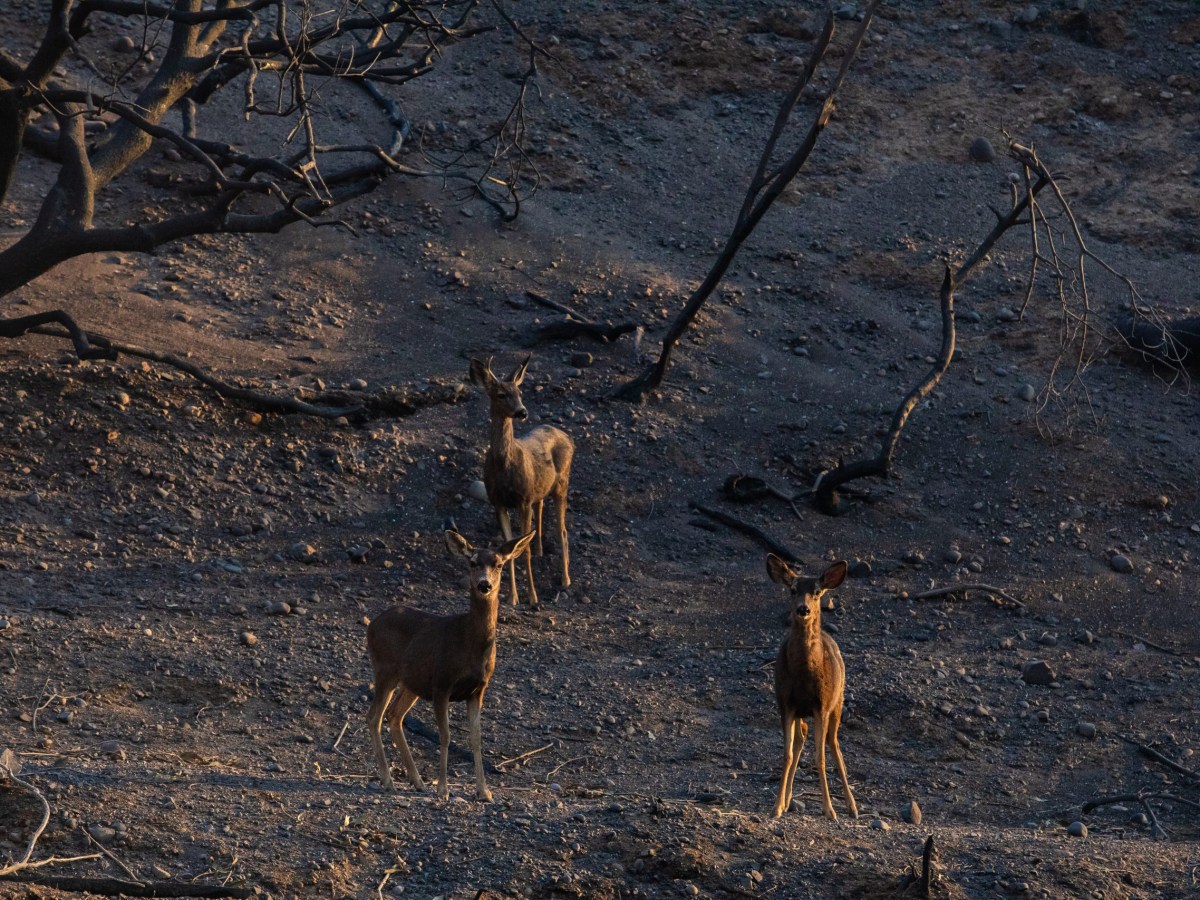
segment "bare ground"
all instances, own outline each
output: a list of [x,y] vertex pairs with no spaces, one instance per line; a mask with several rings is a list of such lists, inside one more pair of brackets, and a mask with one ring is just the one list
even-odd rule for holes
[[[1093,365],[1075,422],[1050,413],[1048,439],[1018,389],[1041,380],[1056,350],[1056,312],[1045,285],[1024,322],[999,321],[1019,300],[1029,255],[1015,234],[961,296],[960,357],[906,432],[896,476],[839,519],[771,504],[730,508],[718,495],[727,474],[750,471],[800,491],[808,470],[873,451],[897,400],[925,371],[938,342],[937,290],[942,262],[970,250],[1005,201],[1011,164],[972,164],[966,146],[1007,126],[1063,174],[1093,246],[1169,312],[1194,302],[1199,15],[1185,2],[1130,13],[1122,4],[1049,5],[1026,27],[1008,4],[887,4],[809,167],[765,222],[681,347],[667,384],[639,408],[601,400],[624,380],[713,259],[817,13],[762,4],[531,4],[523,17],[560,57],[545,69],[534,143],[547,183],[515,226],[497,226],[480,205],[423,185],[392,183],[348,213],[359,234],[297,228],[275,238],[193,240],[156,258],[94,257],[59,268],[17,297],[20,311],[63,306],[87,324],[267,385],[409,384],[464,379],[471,353],[512,364],[547,311],[525,298],[530,288],[600,319],[643,321],[647,341],[539,346],[525,390],[533,420],[561,425],[579,444],[571,497],[573,587],[554,591],[555,550],[537,562],[543,609],[502,609],[499,664],[484,714],[484,750],[493,764],[545,748],[491,776],[494,804],[469,800],[470,763],[456,757],[451,803],[375,786],[364,720],[369,692],[363,622],[393,602],[460,610],[466,593],[439,536],[448,517],[478,541],[494,536],[491,512],[466,496],[484,453],[485,403],[478,395],[368,427],[246,414],[175,374],[129,361],[80,365],[43,337],[0,347],[0,744],[15,749],[55,810],[41,853],[82,853],[90,826],[138,876],[260,885],[278,896],[375,896],[377,885],[412,896],[891,896],[929,833],[938,842],[942,896],[1185,896],[1197,890],[1197,812],[1177,803],[1155,807],[1171,840],[1153,840],[1134,803],[1082,815],[1087,799],[1147,787],[1186,793],[1183,777],[1137,754],[1127,736],[1197,769],[1195,569],[1200,536],[1196,396],[1113,354]],[[752,543],[696,520],[689,499],[727,508],[792,545],[811,570],[835,557],[870,563],[870,575],[846,582],[826,618],[848,662],[844,748],[863,817],[835,825],[822,818],[809,756],[797,778],[802,810],[771,820],[782,746],[769,683],[784,605]],[[450,130],[492,113],[506,83],[468,50],[421,102]],[[0,789],[0,860],[22,848],[35,819],[25,794]],[[901,599],[955,581],[993,583],[1023,599],[1024,610],[1003,610],[984,599]],[[1040,657],[1057,672],[1052,686],[1025,685],[1021,666]],[[31,170],[4,214],[11,228],[40,183]],[[6,885],[0,896],[66,896],[61,891]],[[436,105],[446,89],[460,91],[461,120]],[[102,859],[60,870],[122,875]],[[431,773],[434,745],[417,738],[418,764]],[[1096,298],[1114,309],[1121,292],[1099,282]],[[900,818],[910,799],[924,811],[920,827]],[[1109,566],[1116,550],[1134,563],[1130,575]]]

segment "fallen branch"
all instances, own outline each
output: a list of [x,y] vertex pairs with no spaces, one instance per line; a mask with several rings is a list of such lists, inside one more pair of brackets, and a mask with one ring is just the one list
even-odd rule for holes
[[1139,635],[1121,630],[1117,630],[1117,634],[1141,643],[1146,646],[1169,655],[1178,656],[1182,655],[1180,652],[1151,641]]
[[1136,747],[1141,754],[1157,761],[1174,771],[1187,777],[1194,782],[1200,783],[1200,774],[1183,766],[1151,747],[1134,739],[1117,734],[1120,739]]
[[258,888],[233,887],[224,885],[171,881],[138,882],[106,877],[84,877],[20,874],[1,877],[7,881],[31,884],[54,889],[79,893],[146,898],[251,898],[265,896]]
[[801,560],[788,548],[757,527],[753,525],[721,511],[703,506],[691,500],[688,507],[734,530],[749,536],[762,546],[790,563],[801,564]]
[[857,28],[844,52],[840,68],[833,79],[803,141],[787,159],[775,168],[770,167],[776,144],[784,132],[796,105],[829,47],[834,31],[834,15],[830,15],[803,71],[781,105],[729,237],[705,278],[673,321],[663,340],[659,358],[636,377],[620,387],[612,397],[635,402],[662,382],[673,351],[682,336],[690,326],[703,305],[716,289],[745,241],[753,232],[762,218],[804,165],[835,110],[835,99],[880,1],[874,0],[867,7]]
[[897,408],[878,455],[872,458],[839,464],[835,469],[821,472],[811,490],[817,509],[829,515],[838,515],[846,511],[846,505],[836,488],[849,481],[870,476],[889,477],[903,428],[917,404],[933,391],[949,367],[955,348],[954,295],[954,277],[947,265],[941,290],[941,304],[943,325],[941,349],[934,365],[923,381],[912,389]]
[[547,772],[545,777],[547,780],[555,775],[565,767],[570,764],[580,761],[587,758],[586,754],[565,760]]
[[1169,839],[1169,835],[1161,825],[1149,801],[1153,799],[1182,804],[1200,811],[1200,803],[1172,794],[1142,789],[1135,793],[1110,796],[1098,798],[1083,805],[1082,809],[1084,813],[1088,813],[1100,807],[1128,802],[1137,802],[1144,808],[1151,825],[1151,834],[1156,838],[1165,840]]
[[[451,385],[432,385],[421,392],[404,388],[389,389],[371,394],[347,391],[313,392],[309,399],[274,395],[229,383],[218,378],[196,364],[175,355],[115,340],[90,332],[82,332],[88,341],[113,351],[112,359],[121,354],[162,364],[189,375],[224,398],[240,402],[258,411],[277,414],[299,414],[328,419],[344,417],[360,419],[406,417],[423,408],[442,403],[453,404],[468,396],[465,387],[458,383]],[[44,325],[27,329],[34,333],[62,338],[71,336],[56,328]]]
[[722,489],[727,498],[735,502],[743,503],[756,501],[771,496],[784,501],[789,504],[797,518],[803,519],[797,504],[800,497],[777,488],[757,476],[734,474],[727,478]]
[[16,878],[19,872],[44,866],[98,858],[98,853],[65,858],[53,857],[31,862],[33,853],[50,820],[50,806],[45,797],[35,785],[19,776],[21,765],[15,753],[6,747],[0,754],[0,783],[8,781],[34,795],[42,809],[41,819],[28,841],[24,855],[18,860],[0,868],[0,878]]
[[586,336],[605,343],[614,341],[624,334],[636,331],[640,325],[628,322],[615,325],[608,323],[598,323],[576,311],[536,291],[526,290],[526,296],[537,303],[561,313],[567,317],[565,321],[548,323],[540,326],[534,331],[534,341],[539,342],[554,340],[568,340],[578,336]]
[[964,594],[970,591],[977,591],[985,593],[1004,602],[997,602],[998,606],[1010,608],[1023,608],[1025,604],[1003,590],[986,584],[977,583],[955,585],[930,590],[911,596],[911,599],[928,599],[959,594]]

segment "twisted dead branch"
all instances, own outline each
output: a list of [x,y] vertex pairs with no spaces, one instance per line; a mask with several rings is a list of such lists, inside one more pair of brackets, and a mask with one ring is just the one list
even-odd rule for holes
[[45,797],[35,785],[20,776],[21,766],[16,754],[7,748],[0,752],[0,787],[8,782],[34,796],[41,808],[40,822],[29,837],[25,851],[21,858],[5,865],[0,865],[0,878],[10,878],[25,871],[41,867],[98,858],[99,854],[91,854],[69,857],[50,857],[36,861],[32,858],[38,842],[48,826],[51,812],[49,804]]
[[779,109],[774,127],[765,145],[729,237],[709,272],[672,323],[663,339],[658,359],[612,394],[615,399],[637,401],[662,382],[675,347],[709,297],[716,289],[745,241],[753,232],[762,218],[804,165],[836,108],[836,96],[881,0],[873,0],[866,9],[863,17],[845,49],[841,64],[802,142],[785,161],[772,169],[772,158],[777,144],[787,127],[796,105],[826,53],[834,33],[834,16],[830,14],[801,74]]

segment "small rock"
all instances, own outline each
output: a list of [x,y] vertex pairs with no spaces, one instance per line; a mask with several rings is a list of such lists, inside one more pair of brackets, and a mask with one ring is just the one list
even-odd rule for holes
[[486,487],[482,480],[477,480],[471,482],[467,490],[468,496],[483,503],[489,502]]
[[1109,560],[1109,564],[1113,571],[1123,574],[1131,574],[1134,570],[1133,564],[1130,559],[1122,554],[1117,553],[1111,556]]
[[1039,639],[1039,643],[1044,646],[1052,647],[1058,645],[1058,640],[1057,636],[1048,632],[1041,635]]
[[299,542],[292,545],[289,552],[293,559],[302,562],[310,562],[315,561],[316,551],[311,545],[303,542]]
[[1026,7],[1017,15],[1016,20],[1019,24],[1026,25],[1032,25],[1037,21],[1040,15],[1040,10],[1034,4]]
[[1094,723],[1088,722],[1079,722],[1076,729],[1077,733],[1084,738],[1091,739],[1095,737],[1097,733],[1097,727]]
[[350,390],[363,391],[368,388],[368,383],[365,379],[359,378],[354,378],[348,382],[348,387]]
[[241,644],[248,647],[252,647],[256,645],[258,641],[257,637],[252,632],[244,631],[239,636],[239,640]]
[[962,554],[959,550],[951,548],[943,554],[943,561],[951,565],[959,563],[962,559]]
[[994,161],[996,157],[995,151],[990,141],[982,136],[973,141],[968,150],[970,158],[974,161],[982,163],[988,163]]
[[115,51],[127,53],[133,51],[137,46],[132,38],[128,36],[120,36],[114,40],[112,46]]
[[908,805],[903,808],[901,812],[901,818],[907,823],[920,826],[923,817],[922,812],[916,800],[911,800]]
[[100,748],[101,752],[113,759],[120,761],[126,759],[126,752],[119,742],[114,740],[108,740],[101,743]]
[[873,820],[870,827],[874,830],[889,831],[891,826],[884,820],[878,818]]
[[1036,390],[1032,384],[1024,383],[1018,387],[1015,393],[1017,398],[1025,402],[1032,402],[1036,396]]
[[1026,661],[1022,670],[1022,680],[1027,684],[1044,686],[1052,683],[1057,679],[1054,670],[1047,661],[1038,659]]
[[270,604],[269,609],[270,614],[275,615],[284,616],[289,615],[292,611],[292,607],[287,602],[281,601],[275,601]]
[[111,843],[117,836],[117,831],[113,828],[98,824],[88,826],[87,831],[96,842],[102,845]]
[[872,566],[867,560],[857,560],[851,563],[848,569],[848,575],[853,578],[869,578],[872,574]]
[[1067,831],[1070,836],[1084,838],[1088,836],[1088,830],[1085,824],[1080,821],[1074,821],[1068,826]]
[[347,549],[347,556],[352,562],[361,564],[367,562],[368,548],[361,545],[353,545]]
[[571,354],[569,361],[570,365],[578,369],[589,368],[594,362],[594,358],[591,353],[582,351]]
[[1016,312],[1009,308],[1001,308],[997,314],[997,319],[1002,322],[1011,322],[1016,320],[1018,316]]
[[10,624],[8,620],[4,618],[0,618],[0,630],[4,630],[10,627]]
[[845,20],[853,20],[857,18],[858,10],[854,4],[847,3],[842,5],[836,10],[835,15],[838,19]]
[[1085,630],[1076,635],[1075,640],[1078,643],[1089,645],[1096,643],[1096,636],[1089,630]]

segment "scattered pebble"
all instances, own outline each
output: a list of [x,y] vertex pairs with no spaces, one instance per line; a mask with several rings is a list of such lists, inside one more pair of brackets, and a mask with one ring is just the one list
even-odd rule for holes
[[1088,836],[1088,830],[1085,824],[1080,821],[1074,821],[1068,826],[1067,831],[1070,836],[1084,838]]
[[273,615],[284,616],[289,615],[292,611],[292,607],[287,602],[281,601],[275,601],[269,604],[269,612]]
[[1055,671],[1047,661],[1038,659],[1026,661],[1022,669],[1022,680],[1027,684],[1043,686],[1053,683],[1056,679]]
[[488,497],[486,487],[482,480],[475,480],[470,483],[466,492],[471,498],[484,503],[488,503]]
[[302,562],[310,562],[315,561],[316,551],[314,547],[309,544],[303,542],[299,542],[292,545],[289,552],[293,559]]
[[982,163],[988,163],[994,161],[996,157],[995,151],[990,141],[982,137],[978,137],[972,142],[968,150],[970,158],[974,161]]
[[870,827],[874,830],[889,831],[891,827],[886,821],[879,818],[872,820]]
[[1076,728],[1077,733],[1084,738],[1091,739],[1095,737],[1097,733],[1097,727],[1094,723],[1088,722],[1079,722]]
[[96,842],[102,845],[108,844],[115,840],[117,833],[116,829],[100,824],[89,825],[87,831]]
[[920,825],[923,817],[922,812],[915,798],[909,802],[901,811],[901,817],[904,822],[914,825]]
[[1030,402],[1034,400],[1036,396],[1036,390],[1032,384],[1024,383],[1018,387],[1015,393],[1016,397],[1025,402]]
[[589,368],[594,362],[594,358],[592,354],[588,352],[582,351],[573,353],[569,358],[570,365],[578,369]]
[[959,563],[962,559],[962,553],[956,549],[952,548],[943,553],[943,560],[948,564],[954,565]]
[[1127,557],[1122,554],[1118,553],[1113,555],[1109,559],[1109,564],[1113,571],[1123,574],[1129,574],[1133,573],[1134,569],[1132,561]]
[[256,645],[258,641],[256,635],[249,631],[243,631],[239,636],[239,640],[241,644],[248,647],[252,647]]

